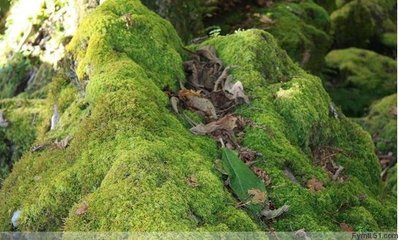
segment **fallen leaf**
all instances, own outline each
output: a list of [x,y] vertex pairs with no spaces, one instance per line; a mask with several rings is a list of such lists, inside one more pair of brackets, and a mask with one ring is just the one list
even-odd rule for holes
[[247,148],[242,148],[240,149],[239,150],[239,158],[245,162],[245,163],[252,162],[253,162],[258,155],[260,154],[255,151]]
[[236,124],[237,118],[234,116],[230,114],[227,115],[215,121],[209,123],[205,125],[203,124],[199,124],[196,126],[190,129],[190,130],[193,134],[200,135],[204,135],[209,134],[217,130],[227,130],[228,132],[232,132],[237,126]]
[[[251,197],[248,192],[252,189],[256,189],[262,192],[266,193],[266,189],[263,183],[238,157],[236,152],[232,150],[226,148],[222,148],[222,160],[223,166],[229,177],[229,185],[235,194],[241,202],[246,202]],[[251,211],[257,214],[262,210],[260,204],[251,203],[246,207]]]
[[251,168],[254,173],[261,179],[266,186],[269,186],[271,183],[271,179],[269,175],[268,176],[267,172],[255,166],[252,166]]
[[55,146],[61,149],[65,149],[68,146],[71,139],[72,138],[68,136],[59,141],[57,140],[54,142]]
[[266,220],[268,220],[276,218],[289,210],[289,206],[287,205],[283,205],[283,206],[275,210],[265,209],[261,211],[261,215],[265,217]]
[[88,204],[85,202],[84,201],[76,211],[75,213],[79,216],[85,214],[87,212],[88,208]]
[[250,189],[249,188],[248,193],[252,198],[251,197],[251,202],[255,204],[264,203],[266,200],[266,193],[261,191],[258,189]]
[[214,106],[210,100],[206,98],[194,96],[188,96],[186,102],[187,106],[200,111],[204,113],[208,116],[214,119],[217,119],[216,110]]
[[228,77],[225,82],[224,87],[223,85],[223,90],[229,92],[231,95],[232,93],[232,100],[236,100],[240,98],[244,100],[244,102],[248,104],[249,102],[249,98],[245,95],[243,86],[241,82],[239,81],[232,83],[232,78],[230,77]]
[[181,89],[178,93],[178,97],[183,101],[189,100],[188,99],[188,97],[196,96],[197,97],[202,97],[201,91],[200,90],[196,91],[187,89]]
[[192,175],[190,176],[189,176],[187,180],[189,185],[192,187],[195,187],[193,188],[200,186],[200,184],[199,184],[197,179],[196,176]]
[[259,21],[267,25],[272,25],[276,22],[274,20],[269,17],[265,15],[261,15],[259,18]]
[[9,122],[5,119],[4,114],[1,110],[0,113],[0,127],[3,128],[7,128],[9,126]]
[[340,228],[345,232],[353,232],[353,227],[345,223],[340,223]]
[[319,181],[315,178],[311,178],[313,179],[308,180],[306,185],[308,189],[312,190],[310,191],[314,191],[316,192],[320,191],[324,189],[323,184],[323,183]]
[[218,64],[219,66],[223,66],[222,62],[216,55],[216,50],[211,46],[204,46],[202,47],[196,51],[197,54],[208,59],[211,63]]
[[178,109],[178,105],[179,99],[176,97],[172,96],[170,99],[171,104],[173,109],[176,113],[179,113]]

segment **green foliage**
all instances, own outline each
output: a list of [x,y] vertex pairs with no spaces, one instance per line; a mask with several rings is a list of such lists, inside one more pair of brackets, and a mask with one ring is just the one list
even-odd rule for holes
[[378,54],[371,51],[354,48],[339,50],[332,50],[326,57],[326,61],[329,72],[327,78],[328,84],[326,84],[327,90],[333,98],[334,102],[340,106],[344,113],[353,116],[361,116],[372,102],[382,97],[390,94],[396,92],[396,62],[392,59]]

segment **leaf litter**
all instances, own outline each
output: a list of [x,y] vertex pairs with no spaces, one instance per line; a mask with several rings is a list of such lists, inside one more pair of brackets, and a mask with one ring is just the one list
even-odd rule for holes
[[[253,125],[251,121],[239,116],[235,116],[232,112],[235,107],[241,104],[250,104],[250,99],[245,93],[242,82],[234,80],[229,72],[237,66],[224,66],[223,62],[217,57],[215,49],[210,46],[204,46],[195,51],[187,50],[191,55],[191,59],[183,63],[186,79],[185,85],[180,81],[180,90],[175,94],[166,87],[165,92],[170,98],[171,107],[175,113],[181,116],[192,126],[190,130],[194,135],[207,135],[212,137],[221,144],[222,159],[214,162],[215,169],[228,177],[225,182],[239,201],[236,207],[245,207],[252,213],[266,220],[273,219],[288,211],[289,205],[284,205],[276,210],[267,196],[265,186],[271,185],[271,178],[265,170],[254,166],[259,160],[255,159],[262,155],[251,149],[241,146],[241,141],[245,135],[244,128],[249,125]],[[187,109],[196,113],[203,117],[204,123],[196,123],[184,113],[181,109]],[[192,175],[187,178],[188,185],[195,188],[199,186],[196,176]]]

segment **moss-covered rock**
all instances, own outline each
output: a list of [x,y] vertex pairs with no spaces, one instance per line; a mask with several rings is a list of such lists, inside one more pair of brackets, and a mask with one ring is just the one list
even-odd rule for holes
[[396,90],[396,63],[393,59],[381,55],[371,51],[354,48],[339,50],[332,50],[326,57],[326,64],[328,68],[327,75],[328,82],[326,86],[335,103],[339,105],[345,113],[354,116],[362,116],[372,102],[384,96],[394,93]]
[[377,0],[355,0],[351,1],[337,1],[338,9],[331,14],[331,30],[334,36],[334,43],[337,48],[356,47],[369,47],[372,42],[380,41],[381,35],[386,32],[396,32],[396,14],[394,11],[396,5],[396,1],[388,0],[379,1]]
[[[356,120],[365,130],[369,132],[373,139],[376,148],[376,152],[381,156],[387,156],[391,155],[396,159],[397,153],[397,94],[393,94],[375,102],[370,108],[370,110],[367,116]],[[397,175],[397,167],[395,163],[387,172],[386,181],[386,192],[396,195],[397,181],[396,183]],[[387,165],[394,164],[394,159],[393,159]]]
[[377,151],[383,154],[393,153],[393,157],[397,155],[397,135],[396,137],[397,129],[396,123],[397,117],[397,95],[393,94],[382,99],[376,102],[372,105],[368,114],[366,117],[360,119],[359,122],[370,134],[373,138]]
[[[53,82],[49,92],[49,108],[55,103],[59,108],[60,120],[56,128],[38,137],[44,142],[67,136],[74,137],[66,149],[49,147],[40,152],[29,152],[17,163],[0,192],[0,230],[11,230],[11,217],[14,211],[21,210],[21,217],[17,220],[19,230],[76,231],[248,231],[266,230],[266,226],[257,218],[235,207],[236,201],[223,184],[223,179],[213,166],[214,159],[220,157],[215,142],[208,137],[192,135],[183,121],[173,114],[167,96],[162,90],[166,86],[175,91],[183,77],[181,42],[171,25],[141,5],[139,1],[107,0],[84,20],[69,47],[69,51],[78,64],[76,71],[80,84],[73,83],[61,75]],[[237,66],[231,71],[234,79],[242,81],[248,94],[254,98],[250,105],[241,106],[235,113],[250,119],[254,124],[247,128],[243,144],[263,154],[257,166],[269,172],[273,182],[267,193],[277,207],[287,202],[291,207],[289,213],[274,222],[276,230],[290,230],[304,228],[308,231],[340,230],[337,221],[344,218],[347,223],[373,230],[390,230],[395,228],[396,208],[389,198],[380,199],[379,167],[369,135],[357,125],[338,112],[338,119],[330,115],[330,100],[319,79],[304,72],[280,49],[272,36],[260,30],[250,30],[223,37],[215,37],[202,44],[214,46],[225,64]],[[327,172],[315,163],[314,152],[327,147],[341,149],[333,155],[336,163],[344,167],[345,180],[341,183],[331,180]],[[314,177],[323,182],[325,189],[320,192],[313,192],[306,188],[306,181]],[[361,209],[367,213],[368,221],[359,221],[359,216],[345,212],[348,208]],[[198,179],[199,187],[193,187],[187,183],[187,178],[193,175]],[[291,182],[284,172],[288,167],[299,182]],[[84,95],[74,86],[83,86],[88,82]],[[366,194],[368,201],[359,201],[359,194]]]
[[287,52],[290,57],[304,68],[314,73],[318,73],[323,65],[324,63],[324,57],[332,44],[331,39],[328,33],[330,25],[328,13],[323,8],[311,1],[308,0],[297,3],[281,3],[273,5],[270,9],[267,10],[266,15],[272,18],[275,23],[268,30],[278,41],[280,46]]
[[16,98],[14,99],[4,99],[0,100],[0,111],[3,112],[5,119],[8,123],[8,126],[0,128],[0,187],[4,179],[8,174],[14,162],[16,162],[22,155],[22,154],[28,150],[36,138],[38,134],[37,134],[42,125],[44,104],[43,100],[28,100]]

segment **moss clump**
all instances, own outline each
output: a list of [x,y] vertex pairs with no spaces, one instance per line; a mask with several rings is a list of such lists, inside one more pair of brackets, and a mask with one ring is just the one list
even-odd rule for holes
[[28,80],[30,76],[30,72],[32,68],[31,61],[20,53],[14,55],[14,57],[7,63],[1,66],[0,67],[0,98],[7,98],[12,97],[23,91],[27,84]]
[[359,123],[363,126],[365,130],[369,132],[373,137],[377,151],[384,155],[392,152],[395,157],[397,153],[397,135],[396,137],[397,130],[396,121],[397,115],[397,111],[396,107],[397,103],[397,95],[393,94],[382,99],[376,102],[372,105],[368,114],[366,117],[359,119]]
[[267,31],[271,33],[278,41],[280,46],[286,51],[290,57],[304,68],[314,73],[318,73],[324,63],[324,57],[330,47],[332,42],[328,33],[330,25],[328,13],[321,7],[313,2],[308,0],[297,3],[278,3],[272,6],[265,14],[273,19],[275,22]]
[[[208,230],[256,231],[260,228],[243,210],[234,208],[235,202],[227,191],[213,166],[213,162],[217,156],[215,143],[207,138],[197,138],[189,132],[170,110],[168,98],[161,90],[167,85],[176,89],[178,82],[184,76],[180,54],[181,42],[170,24],[141,5],[139,1],[108,0],[86,18],[69,47],[69,51],[78,62],[77,73],[82,84],[89,79],[85,96],[81,96],[71,83],[59,75],[49,89],[49,110],[53,104],[58,104],[61,117],[56,129],[44,134],[43,141],[52,141],[56,138],[72,135],[70,146],[65,149],[50,147],[40,152],[28,153],[16,164],[12,173],[5,182],[0,194],[0,230],[10,230],[12,212],[21,208],[22,214],[18,222],[20,230],[114,231],[169,231]],[[201,186],[194,188],[187,183],[187,178],[194,174]],[[86,201],[89,210],[82,215],[77,215],[76,210]],[[125,21],[126,13],[131,16],[133,24],[129,25]]]
[[[0,191],[0,230],[10,230],[12,213],[18,209],[22,212],[18,224],[18,230],[79,231],[254,231],[266,229],[260,220],[252,217],[243,209],[234,208],[236,202],[223,185],[222,178],[213,167],[214,160],[219,157],[215,142],[207,137],[194,136],[173,113],[166,94],[161,91],[166,86],[175,90],[183,75],[180,41],[171,25],[141,5],[140,1],[107,0],[84,20],[68,49],[78,63],[77,73],[82,84],[87,80],[86,95],[77,94],[71,83],[62,77],[55,80],[49,90],[50,107],[58,103],[61,117],[59,126],[43,135],[45,142],[68,134],[74,137],[66,149],[50,147],[40,152],[26,153],[18,163]],[[360,127],[340,114],[339,119],[328,116],[330,100],[319,79],[304,72],[280,49],[272,36],[262,30],[250,30],[223,37],[214,37],[203,44],[215,46],[219,57],[228,65],[234,65],[232,76],[243,83],[248,94],[256,98],[249,105],[241,106],[236,113],[252,120],[256,124],[247,128],[243,144],[264,154],[257,166],[268,172],[274,182],[268,189],[268,195],[277,207],[287,202],[291,207],[290,212],[274,223],[277,230],[288,230],[305,228],[309,231],[339,230],[336,221],[346,215],[340,206],[361,207],[370,212],[370,218],[377,223],[372,230],[393,229],[395,224],[382,222],[378,210],[386,203],[379,199],[379,170],[370,137]],[[326,145],[342,149],[344,153],[335,155],[335,161],[344,167],[347,180],[342,183],[332,181],[321,167],[313,163],[312,152]],[[312,193],[304,186],[307,180],[314,177],[325,183],[325,191]],[[359,193],[366,193],[374,202],[373,208],[357,200]],[[290,182],[283,172],[288,166],[300,183]],[[198,179],[199,187],[191,187],[186,179],[193,175]],[[133,20],[131,25],[126,23],[126,13]],[[388,212],[388,219],[395,219],[395,213]],[[67,117],[69,113],[78,114],[79,118]]]
[[23,153],[27,151],[36,138],[39,127],[40,128],[43,121],[43,116],[44,102],[41,100],[29,100],[14,98],[16,99],[4,99],[0,100],[0,109],[4,114],[6,119],[9,124],[7,128],[0,128],[0,186],[12,167],[13,164],[21,157]]
[[[340,231],[338,223],[344,216],[346,207],[361,207],[370,212],[372,223],[379,222],[369,226],[373,229],[395,229],[394,219],[396,218],[394,201],[390,199],[385,202],[380,198],[379,183],[379,167],[377,159],[373,152],[373,146],[369,135],[357,125],[339,113],[339,119],[335,119],[329,112],[330,100],[319,79],[305,73],[288,60],[284,53],[274,48],[275,41],[268,33],[253,31],[240,32],[230,36],[213,38],[203,44],[215,46],[219,55],[226,64],[240,66],[231,71],[234,78],[243,82],[248,94],[257,98],[248,106],[242,106],[235,112],[253,120],[257,127],[247,127],[243,145],[260,152],[264,156],[257,166],[268,172],[272,179],[272,185],[267,189],[269,198],[278,206],[287,203],[291,206],[288,214],[275,222],[274,226],[278,230],[284,230],[305,228],[309,231]],[[343,150],[342,154],[335,154],[334,161],[344,167],[344,173],[348,178],[342,183],[332,181],[321,167],[317,166],[315,157],[313,153],[325,146],[334,147]],[[324,183],[325,190],[318,192],[311,192],[305,187],[307,180],[315,177]],[[376,208],[372,208],[366,203],[359,200],[359,196],[364,193],[377,203]],[[299,183],[292,182],[283,172],[288,167]],[[393,206],[385,215],[389,221],[379,215],[385,204]],[[354,220],[348,223],[360,228],[363,223]]]
[[315,0],[314,2],[321,6],[329,13],[333,12],[335,9],[336,11],[337,5],[335,0]]
[[373,101],[390,94],[396,92],[396,62],[392,59],[378,54],[371,51],[353,48],[331,51],[326,57],[326,63],[328,68],[327,77],[327,89],[333,99],[342,109],[347,114],[353,116],[361,116],[365,110]]
[[371,42],[379,41],[380,37],[383,33],[396,31],[395,17],[396,13],[393,11],[396,7],[396,1],[386,0],[382,1],[374,0],[355,0],[351,1],[337,1],[338,9],[331,14],[331,29],[334,36],[334,40],[335,46],[339,48],[354,47],[369,47]]

